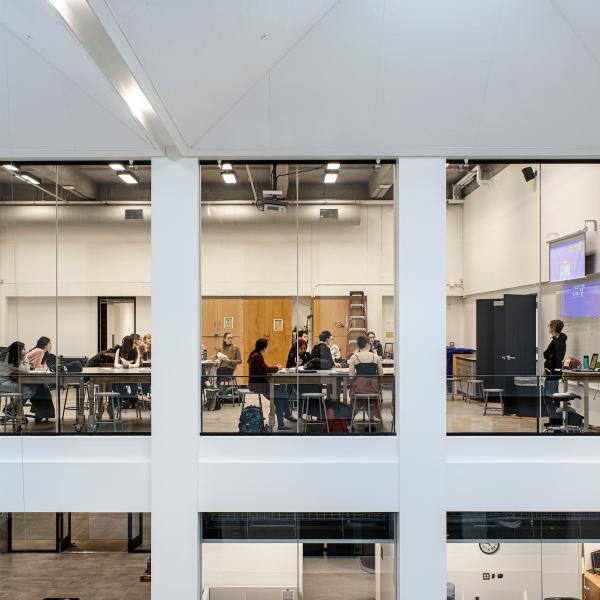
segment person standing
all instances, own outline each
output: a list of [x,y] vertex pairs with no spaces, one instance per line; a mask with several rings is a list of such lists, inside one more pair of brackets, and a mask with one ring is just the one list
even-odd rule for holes
[[543,351],[544,365],[544,374],[545,378],[544,387],[544,399],[547,413],[550,418],[556,419],[560,419],[560,414],[556,412],[557,402],[551,397],[559,391],[559,382],[562,377],[562,367],[566,352],[566,347],[567,335],[563,333],[564,323],[560,320],[556,319],[550,321],[548,325],[548,331],[551,337],[548,347]]

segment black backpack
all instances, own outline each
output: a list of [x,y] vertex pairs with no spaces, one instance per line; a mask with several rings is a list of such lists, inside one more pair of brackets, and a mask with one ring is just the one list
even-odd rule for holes
[[264,417],[260,407],[253,405],[248,405],[241,411],[239,422],[239,433],[261,433],[265,432]]

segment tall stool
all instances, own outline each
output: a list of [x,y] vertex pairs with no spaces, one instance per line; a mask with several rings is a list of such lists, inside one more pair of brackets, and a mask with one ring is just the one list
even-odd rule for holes
[[311,403],[316,403],[319,408],[319,412],[326,425],[327,432],[329,432],[329,423],[327,417],[327,413],[325,401],[325,393],[301,393],[302,414],[298,414],[299,418],[302,418],[303,424],[303,432],[306,432],[306,426],[308,419],[310,416],[310,409]]
[[568,418],[569,413],[574,413],[578,412],[571,406],[571,401],[578,399],[582,397],[574,393],[556,393],[551,396],[560,402],[557,412],[562,413],[562,421],[561,425],[546,425],[544,431],[547,432],[551,431],[565,433],[578,433],[582,431],[582,427],[575,425],[569,425]]
[[[96,418],[92,427],[93,432],[99,429],[100,424],[108,424],[112,423],[115,433],[117,430],[117,423],[119,423],[121,427],[121,432],[123,429],[123,425],[121,417],[121,398],[119,392],[103,392],[95,390],[93,398],[94,404],[94,415],[100,415],[101,419],[99,420]],[[102,420],[103,410],[104,412],[104,401],[107,401],[107,408],[110,407],[109,414],[109,418],[105,420]],[[112,418],[110,415],[112,411]]]
[[[483,389],[484,381],[480,379],[467,379],[467,385],[465,397],[465,402],[467,402],[471,399],[477,400],[484,397]],[[481,395],[477,395],[479,391],[481,391]]]
[[[79,402],[83,402],[83,412],[86,409],[85,398],[87,391],[87,385],[82,386],[78,383],[71,382],[66,384],[65,389],[65,394],[63,404],[62,416],[62,420],[64,421],[65,415],[65,411],[69,410],[72,411],[77,411],[78,415],[81,407]],[[73,406],[68,406],[68,399],[70,390],[74,390],[76,395],[75,405]],[[89,401],[89,393],[88,395],[88,403]],[[77,396],[78,392],[80,396]]]
[[[23,424],[27,425],[27,420],[23,415],[23,410],[22,397],[21,393],[15,392],[0,392],[0,410],[2,410],[2,417],[4,428],[4,433],[6,433],[7,423],[11,421],[13,430],[20,431]],[[5,412],[12,403],[14,413],[10,415]]]
[[502,394],[504,390],[499,388],[483,388],[484,400],[484,417],[487,413],[488,407],[488,401],[490,401],[490,394],[496,394],[497,398],[491,400],[496,400],[500,402],[500,407],[494,407],[493,411],[494,410],[499,410],[500,414],[504,414],[504,405],[503,398]]
[[[367,422],[365,419],[365,410],[368,421],[368,431],[372,433],[374,424],[372,420],[371,407],[371,403],[375,402],[379,403],[379,412],[382,416],[381,408],[382,404],[382,398],[380,394],[370,394],[366,393],[362,394],[358,393],[354,395],[352,413],[353,411],[350,429],[352,431],[356,420],[356,416],[362,409],[362,421],[363,425]],[[357,411],[357,406],[360,400],[362,403],[362,407]]]

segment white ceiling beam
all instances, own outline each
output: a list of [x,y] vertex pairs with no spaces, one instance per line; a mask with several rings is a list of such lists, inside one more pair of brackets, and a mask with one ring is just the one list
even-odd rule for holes
[[165,124],[163,117],[166,112],[157,94],[107,6],[103,0],[92,2],[85,0],[49,0],[62,18],[67,26],[103,74],[123,99],[134,117],[141,125],[159,154],[164,154],[167,147],[176,147],[180,154],[185,154],[187,149],[180,136],[174,136],[172,123]]

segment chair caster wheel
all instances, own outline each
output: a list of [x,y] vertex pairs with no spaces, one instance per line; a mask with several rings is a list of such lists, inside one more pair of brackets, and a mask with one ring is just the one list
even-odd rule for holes
[[96,432],[99,430],[100,425],[98,423],[94,423],[91,427],[91,432],[95,433]]
[[82,425],[80,424],[75,424],[74,427],[74,429],[76,433],[80,433],[82,430]]

